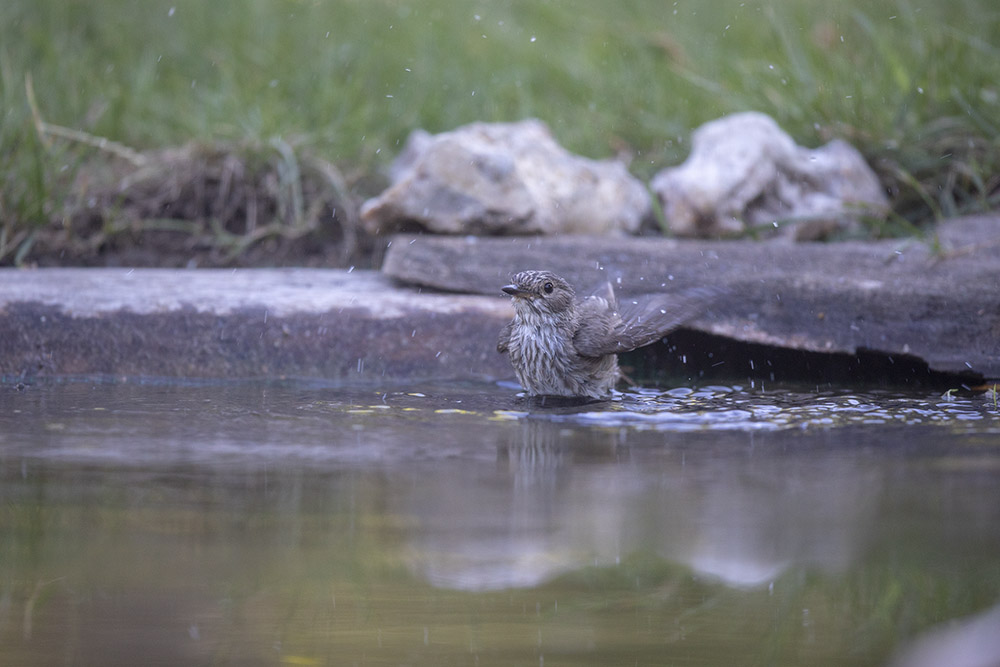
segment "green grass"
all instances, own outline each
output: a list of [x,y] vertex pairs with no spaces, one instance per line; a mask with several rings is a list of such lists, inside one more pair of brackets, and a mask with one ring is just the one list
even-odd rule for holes
[[691,2],[574,0],[509,0],[502,2],[347,0],[136,1],[78,0],[4,0],[0,14],[0,263],[28,257],[32,232],[61,219],[73,172],[81,162],[104,158],[106,151],[74,140],[38,136],[25,90],[30,73],[41,120],[143,151],[194,140],[268,146],[276,137],[338,165],[363,196],[378,186],[371,176],[390,162],[411,129],[443,131],[471,121],[507,121],[533,116],[543,119],[568,149],[597,159],[628,151],[634,175],[644,179],[686,157],[690,130],[725,113],[753,109],[770,114],[801,143],[815,145],[840,136],[860,148],[892,191],[895,216],[874,234],[892,234],[960,213],[1000,208],[1000,9],[993,0],[849,0],[835,3],[805,0]]

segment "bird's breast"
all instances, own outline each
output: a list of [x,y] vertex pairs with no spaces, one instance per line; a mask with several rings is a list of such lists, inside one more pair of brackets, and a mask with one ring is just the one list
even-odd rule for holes
[[511,333],[511,350],[525,357],[526,360],[555,360],[567,356],[570,352],[569,345],[571,341],[567,335],[556,328],[548,325],[526,323],[526,324],[515,325]]

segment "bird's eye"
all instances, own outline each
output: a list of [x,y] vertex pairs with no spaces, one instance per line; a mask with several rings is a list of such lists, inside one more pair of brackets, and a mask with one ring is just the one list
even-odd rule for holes
[[553,284],[550,282],[546,282],[543,287],[544,292],[548,294],[552,293],[554,288]]

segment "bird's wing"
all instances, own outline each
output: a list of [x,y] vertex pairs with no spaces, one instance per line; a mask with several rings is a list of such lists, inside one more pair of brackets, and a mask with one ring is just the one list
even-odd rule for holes
[[606,303],[610,304],[614,304],[616,299],[614,288],[611,282],[606,281],[599,284],[588,293],[588,296],[598,297],[605,300]]
[[501,330],[498,338],[497,347],[497,351],[501,353],[506,352],[508,349],[514,322],[512,319]]
[[600,296],[590,296],[578,302],[576,306],[579,319],[579,325],[574,335],[574,347],[579,355],[590,357],[599,357],[610,353],[607,349],[611,341],[617,340],[618,333],[623,327],[623,323],[618,313],[615,309],[612,301]]
[[[626,352],[656,342],[675,328],[696,317],[719,295],[719,291],[711,288],[692,288],[671,294],[649,294],[623,298],[609,314],[599,313],[597,317],[591,316],[589,320],[585,314],[581,313],[581,326],[574,340],[577,351],[581,355],[595,357],[613,353]],[[594,297],[580,303],[585,304]]]

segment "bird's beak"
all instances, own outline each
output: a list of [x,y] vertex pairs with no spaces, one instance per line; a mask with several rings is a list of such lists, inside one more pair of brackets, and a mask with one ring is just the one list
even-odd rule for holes
[[507,294],[514,297],[525,297],[529,296],[530,292],[521,289],[516,285],[511,284],[504,286],[500,289]]

